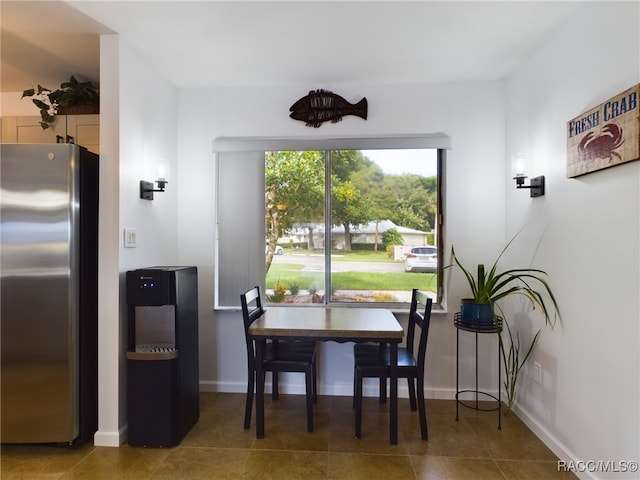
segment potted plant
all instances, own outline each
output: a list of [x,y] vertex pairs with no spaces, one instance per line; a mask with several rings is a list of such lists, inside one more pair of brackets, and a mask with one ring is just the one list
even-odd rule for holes
[[523,295],[530,300],[534,308],[538,307],[545,318],[545,324],[555,324],[555,320],[559,315],[559,309],[555,298],[546,279],[547,273],[539,269],[527,268],[510,269],[498,273],[497,269],[499,261],[516,237],[516,235],[507,243],[487,273],[484,264],[477,265],[477,275],[474,277],[470,270],[462,265],[452,245],[451,254],[453,263],[444,268],[458,267],[465,275],[473,296],[471,299],[463,299],[461,303],[482,305],[481,309],[491,311],[490,321],[494,321],[496,301],[514,294]]
[[460,261],[453,246],[451,250],[452,263],[444,268],[457,267],[464,273],[472,293],[472,298],[461,300],[461,320],[471,326],[482,328],[496,328],[499,339],[499,345],[505,373],[504,385],[507,393],[507,413],[511,410],[515,396],[515,389],[519,372],[531,354],[540,334],[541,330],[536,333],[522,357],[520,339],[517,333],[513,337],[513,331],[506,318],[502,315],[509,343],[506,346],[496,320],[496,308],[500,309],[496,302],[511,295],[522,295],[530,301],[534,309],[538,308],[545,319],[545,325],[553,327],[560,316],[558,304],[546,278],[548,274],[542,270],[531,268],[520,268],[498,271],[498,262],[518,235],[516,234],[506,245],[488,271],[482,263],[477,266],[475,277]]
[[21,98],[32,97],[32,101],[40,111],[41,119],[40,124],[43,130],[49,128],[49,124],[55,121],[55,116],[59,114],[84,113],[99,113],[99,90],[95,83],[89,81],[85,82],[80,82],[72,75],[68,81],[61,84],[59,89],[51,90],[38,84],[36,89],[33,88],[24,90]]

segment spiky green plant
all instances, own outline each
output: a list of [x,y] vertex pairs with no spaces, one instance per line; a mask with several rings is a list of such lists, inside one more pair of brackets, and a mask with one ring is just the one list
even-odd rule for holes
[[520,351],[521,347],[520,340],[518,333],[516,331],[516,337],[514,342],[513,334],[508,322],[504,320],[503,324],[507,326],[507,334],[509,338],[509,347],[505,346],[503,338],[499,334],[499,346],[505,373],[504,385],[507,398],[507,407],[505,411],[505,415],[511,411],[515,398],[516,386],[519,373],[522,368],[531,354],[542,330],[538,330],[532,340],[524,357],[520,359]]
[[453,263],[444,268],[457,266],[464,274],[471,289],[474,301],[478,303],[495,305],[497,301],[510,295],[518,294],[527,297],[531,302],[534,308],[538,307],[545,318],[545,324],[554,326],[557,318],[559,318],[559,307],[546,278],[548,274],[541,269],[527,268],[510,269],[502,272],[497,271],[499,261],[517,236],[516,234],[507,244],[499,255],[487,273],[484,264],[477,265],[477,275],[475,279],[468,269],[463,266],[455,252],[453,245],[450,251]]
[[[498,262],[517,236],[517,233],[507,244],[498,256],[487,274],[483,263],[477,266],[477,275],[475,279],[468,269],[463,266],[456,254],[453,245],[451,251],[452,263],[444,268],[457,267],[463,272],[471,289],[474,301],[478,303],[490,304],[495,314],[496,301],[511,295],[522,295],[529,299],[534,309],[538,307],[545,318],[545,324],[553,328],[560,315],[558,304],[546,278],[548,274],[542,270],[530,268],[509,269],[502,272],[497,271]],[[518,376],[522,368],[532,353],[541,333],[541,329],[537,331],[527,349],[525,354],[521,359],[521,345],[519,336],[516,331],[515,340],[509,323],[500,308],[510,345],[506,345],[500,331],[498,331],[499,347],[505,373],[504,387],[506,391],[507,403],[505,414],[511,411],[515,397]]]

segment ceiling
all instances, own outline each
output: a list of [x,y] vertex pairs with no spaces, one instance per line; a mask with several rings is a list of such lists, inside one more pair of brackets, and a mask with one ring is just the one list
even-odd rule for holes
[[1,1],[1,24],[2,30],[0,87],[2,91],[19,91],[37,84],[55,88],[73,73],[83,80],[99,81],[99,34],[118,32],[122,41],[133,46],[176,86],[186,88],[226,86],[273,86],[302,85],[306,88],[330,88],[332,84],[353,83],[421,83],[500,79],[512,72],[553,29],[557,28],[580,3],[564,1],[502,1],[492,2],[470,1],[351,1],[201,1]]

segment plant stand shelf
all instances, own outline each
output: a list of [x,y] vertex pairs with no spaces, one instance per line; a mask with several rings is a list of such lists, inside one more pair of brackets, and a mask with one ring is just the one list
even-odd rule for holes
[[[456,421],[459,421],[459,405],[479,411],[498,411],[498,429],[501,429],[501,380],[500,354],[499,343],[498,347],[498,396],[478,390],[478,334],[494,333],[499,333],[502,329],[503,318],[497,315],[495,325],[487,326],[468,323],[462,320],[462,314],[459,312],[454,315],[454,325],[456,328]],[[459,385],[459,339],[461,330],[475,334],[475,389],[460,390]],[[480,405],[479,400],[480,395],[496,401],[497,406],[490,408],[484,408]],[[459,396],[465,393],[474,393],[474,399],[468,400],[460,399]]]

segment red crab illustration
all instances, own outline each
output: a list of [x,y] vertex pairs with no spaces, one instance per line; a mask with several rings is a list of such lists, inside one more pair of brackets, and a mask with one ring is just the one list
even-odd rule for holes
[[615,150],[625,142],[622,137],[623,131],[618,125],[610,123],[605,125],[602,129],[602,133],[595,137],[593,132],[588,133],[580,142],[577,148],[582,161],[592,161],[600,158],[612,160],[613,155],[622,161],[621,157]]

